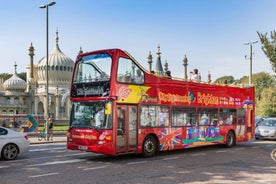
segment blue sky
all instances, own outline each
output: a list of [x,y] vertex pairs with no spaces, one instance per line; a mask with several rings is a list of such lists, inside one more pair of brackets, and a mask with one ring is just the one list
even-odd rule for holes
[[[150,51],[152,52],[154,64],[156,60],[157,45],[160,44],[162,62],[167,61],[173,76],[183,77],[183,58],[187,54],[188,62],[188,70],[198,68],[203,80],[207,80],[208,71],[212,72],[212,80],[225,75],[233,75],[236,79],[249,74],[249,60],[245,60],[245,55],[249,55],[249,46],[243,43],[259,40],[257,31],[264,33],[276,30],[276,0],[270,0],[164,0],[56,0],[56,5],[49,8],[49,53],[55,48],[56,29],[59,31],[59,45],[61,50],[74,61],[80,48],[85,52],[109,48],[120,48],[127,51],[146,68],[148,68],[147,58]],[[29,62],[28,48],[32,42],[35,49],[35,55],[34,62],[36,63],[46,55],[46,11],[38,6],[48,3],[52,0],[11,0],[1,2],[0,13],[0,60],[1,64],[0,73],[13,73],[15,61],[18,66],[17,73],[24,72]],[[272,73],[271,65],[261,49],[261,43],[253,44],[253,74],[261,71]]]

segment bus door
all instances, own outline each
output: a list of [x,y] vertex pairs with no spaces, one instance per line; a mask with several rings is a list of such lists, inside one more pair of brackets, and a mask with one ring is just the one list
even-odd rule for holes
[[137,148],[137,106],[129,105],[118,105],[117,108],[117,117],[116,138],[116,152],[119,153],[132,152],[136,152]]

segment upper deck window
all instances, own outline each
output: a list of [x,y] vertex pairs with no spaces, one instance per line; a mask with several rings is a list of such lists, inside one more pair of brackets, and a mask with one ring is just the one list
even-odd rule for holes
[[144,73],[132,60],[124,58],[120,58],[119,61],[118,69],[117,74],[117,81],[119,82],[126,83],[143,84],[144,82]]
[[110,79],[111,69],[112,60],[109,54],[94,54],[83,57],[81,61],[77,64],[74,76],[74,78],[73,82],[76,83],[84,83],[96,81],[107,81]]

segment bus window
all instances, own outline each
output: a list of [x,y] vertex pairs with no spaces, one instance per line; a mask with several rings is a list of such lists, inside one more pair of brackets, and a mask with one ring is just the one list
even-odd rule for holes
[[169,107],[165,106],[141,106],[140,127],[161,127],[168,126],[169,124]]
[[76,66],[76,70],[74,76],[74,83],[84,83],[96,81],[108,81],[110,77],[111,69],[111,57],[107,54],[94,54],[96,55],[92,55],[84,57],[82,59]]
[[236,109],[229,109],[224,108],[220,109],[219,121],[219,125],[231,125],[236,124],[236,113],[237,115]]
[[195,108],[184,108],[174,107],[172,111],[172,125],[175,126],[190,126],[195,124],[195,118],[196,112]]
[[[111,112],[108,114],[105,113],[106,102],[99,102],[95,101],[97,102],[74,102],[72,108],[72,112],[70,122],[70,126],[75,127],[93,127],[111,129],[112,127],[111,116]],[[111,105],[108,101],[107,103]]]
[[238,124],[241,125],[245,125],[246,111],[245,109],[238,109]]
[[127,83],[143,84],[144,82],[144,73],[132,60],[120,57],[119,61],[117,75],[117,80],[118,82]]
[[117,116],[117,134],[120,135],[124,135],[125,131],[125,124],[124,126],[125,118],[125,114],[124,109],[120,108],[118,108],[117,111],[118,115]]
[[218,113],[218,109],[212,108],[199,108],[198,111],[198,119],[199,125],[212,125],[216,126],[217,124]]

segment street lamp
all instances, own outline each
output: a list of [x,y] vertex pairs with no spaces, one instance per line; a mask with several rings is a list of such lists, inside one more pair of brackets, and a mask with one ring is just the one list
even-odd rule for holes
[[249,65],[250,69],[249,80],[249,84],[252,85],[252,45],[258,42],[259,41],[256,41],[252,42],[248,42],[243,44],[246,45],[250,45],[250,67]]
[[46,130],[46,133],[47,141],[49,141],[48,129],[48,125],[47,120],[49,116],[49,77],[48,72],[49,68],[48,63],[48,7],[51,6],[55,5],[57,3],[55,2],[50,2],[52,3],[47,3],[49,4],[39,6],[39,8],[43,9],[46,8],[46,107],[45,111],[46,117],[46,128],[45,126]]

